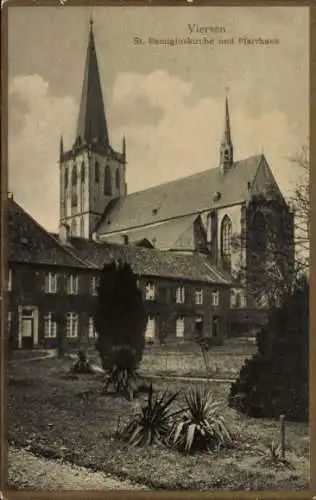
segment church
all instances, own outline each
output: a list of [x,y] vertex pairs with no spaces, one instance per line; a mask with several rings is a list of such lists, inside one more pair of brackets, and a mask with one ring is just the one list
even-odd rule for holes
[[[241,160],[235,160],[230,119],[230,110],[227,96],[225,101],[223,135],[218,154],[218,164],[207,170],[128,195],[126,179],[127,159],[126,141],[123,136],[121,151],[115,151],[110,143],[99,71],[93,25],[91,20],[78,121],[74,143],[70,149],[65,148],[62,139],[60,145],[60,226],[62,231],[67,230],[73,235],[110,243],[144,246],[170,252],[187,253],[203,252],[208,254],[212,264],[236,277],[240,268],[247,269],[249,279],[250,265],[255,266],[266,257],[268,241],[263,241],[269,225],[272,233],[281,233],[283,238],[277,243],[282,250],[282,257],[276,265],[282,275],[290,272],[294,257],[293,236],[294,232],[293,215],[280,190],[264,155],[260,154]],[[239,305],[247,307],[247,295],[241,288],[231,291],[237,295]],[[257,198],[275,202],[271,211],[271,206],[258,209]],[[238,238],[243,243],[233,245]]]
[[8,201],[8,327],[16,348],[56,348],[61,341],[66,349],[95,343],[95,335],[93,318],[99,277],[104,264],[117,259],[127,262],[137,276],[148,316],[145,338],[148,343],[191,342],[198,332],[214,343],[221,343],[239,324],[244,334],[245,321],[253,326],[255,315],[262,321],[267,305],[262,279],[269,280],[267,262],[275,274],[287,279],[290,275],[294,260],[294,216],[287,204],[263,154],[240,160],[235,160],[228,97],[225,101],[223,135],[218,154],[218,164],[207,170],[128,195],[126,177],[128,151],[123,136],[121,151],[115,151],[110,143],[92,20],[90,26],[80,106],[74,141],[69,149],[61,137],[59,154],[60,206],[59,234],[49,233],[34,220],[12,197]]

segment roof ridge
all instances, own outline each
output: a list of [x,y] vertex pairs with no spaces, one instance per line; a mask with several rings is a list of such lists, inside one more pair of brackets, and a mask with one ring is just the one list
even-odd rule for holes
[[12,204],[17,206],[21,212],[31,219],[33,223],[53,241],[59,249],[65,253],[68,253],[73,257],[79,262],[82,264],[86,265],[87,264],[76,256],[71,254],[71,252],[67,252],[64,246],[62,246],[52,234],[48,231],[38,222],[36,220],[32,215],[23,208],[22,207],[16,200],[10,199],[12,200],[10,200]]
[[[217,167],[209,168],[205,169],[185,176],[179,177],[170,181],[168,181],[136,191],[133,192],[127,195],[129,197],[135,195],[139,193],[143,193],[152,189],[156,189],[156,188],[172,184],[177,182],[180,180],[192,178],[206,173],[207,172],[214,170],[220,170],[220,166],[215,166]],[[236,161],[232,164],[234,168],[237,164],[245,162],[255,158],[258,158],[264,156],[262,153],[258,153],[260,154],[255,154],[241,160]],[[122,198],[123,199],[126,197]],[[119,198],[118,201],[120,200]]]

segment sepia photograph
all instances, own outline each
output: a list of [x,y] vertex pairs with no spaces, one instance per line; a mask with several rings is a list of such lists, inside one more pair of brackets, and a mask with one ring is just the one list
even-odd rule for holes
[[153,491],[307,491],[310,487],[309,387],[310,173],[309,129],[310,11],[306,6],[93,6],[66,6],[7,7],[8,57],[8,157],[4,215],[6,223],[6,293],[4,331],[7,342],[7,489],[22,491],[142,490]]

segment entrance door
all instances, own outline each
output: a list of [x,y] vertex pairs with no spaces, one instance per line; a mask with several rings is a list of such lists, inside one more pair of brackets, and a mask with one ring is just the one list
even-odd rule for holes
[[19,314],[19,347],[23,349],[32,349],[38,344],[37,325],[37,319],[38,321],[37,312],[38,314],[37,308],[31,307],[20,307]]
[[220,317],[218,316],[213,316],[212,321],[212,335],[215,339],[216,338],[220,336]]

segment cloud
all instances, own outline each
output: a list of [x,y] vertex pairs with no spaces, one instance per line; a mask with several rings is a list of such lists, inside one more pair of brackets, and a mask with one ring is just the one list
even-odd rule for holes
[[[120,73],[114,83],[109,106],[113,117],[109,124],[113,146],[120,150],[124,133],[127,141],[127,173],[128,193],[217,166],[224,121],[224,103],[208,97],[197,98],[193,84],[165,71],[155,71],[148,74],[134,73]],[[9,190],[14,192],[15,198],[47,229],[56,230],[58,225],[59,199],[59,176],[58,159],[60,134],[63,133],[66,147],[72,143],[77,116],[78,105],[71,96],[58,97],[52,94],[49,84],[39,74],[16,76],[10,83],[9,90]],[[262,109],[254,116],[250,116],[246,110],[243,99],[238,100],[239,91],[233,95],[234,88],[231,94],[231,126],[236,160],[260,153],[262,148],[281,188],[285,193],[295,182],[298,173],[288,158],[298,152],[306,140],[293,129],[286,116],[278,109]]]
[[[219,147],[224,125],[224,103],[208,97],[194,99],[194,89],[192,83],[186,82],[164,71],[156,71],[147,75],[135,73],[121,73],[115,81],[113,91],[113,107],[136,103],[140,96],[151,106],[157,106],[161,109],[160,120],[142,120],[141,115],[134,114],[134,119],[124,124],[124,129],[118,124],[113,130],[113,137],[119,139],[124,131],[127,139],[127,150],[128,164],[127,175],[129,193],[134,191],[217,166],[219,154]],[[242,159],[259,153],[263,150],[281,188],[286,194],[295,182],[297,174],[287,159],[299,150],[306,139],[297,135],[297,131],[291,128],[286,116],[277,109],[262,109],[255,118],[249,115],[235,97],[231,111],[232,136],[235,149],[235,160]]]
[[9,137],[8,152],[9,174],[9,190],[13,192],[16,200],[42,224],[49,230],[56,230],[58,223],[59,199],[59,170],[57,162],[58,158],[60,134],[63,132],[67,144],[72,140],[71,135],[74,129],[77,109],[73,100],[70,96],[62,97],[53,96],[50,92],[49,84],[39,74],[16,76],[9,84]]

